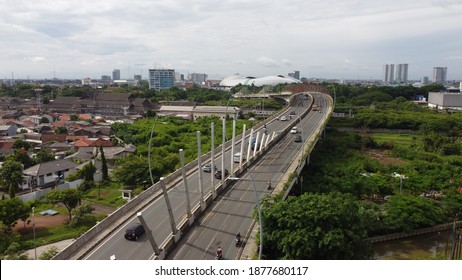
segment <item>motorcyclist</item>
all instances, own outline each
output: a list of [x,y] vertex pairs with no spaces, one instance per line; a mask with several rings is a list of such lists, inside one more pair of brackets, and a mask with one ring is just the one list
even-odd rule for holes
[[237,247],[239,245],[241,241],[241,237],[240,233],[237,233],[235,241]]
[[219,259],[222,257],[222,252],[223,252],[221,247],[219,246],[216,252],[216,256],[218,260]]
[[267,189],[270,190],[271,188],[271,181],[268,181],[267,184]]

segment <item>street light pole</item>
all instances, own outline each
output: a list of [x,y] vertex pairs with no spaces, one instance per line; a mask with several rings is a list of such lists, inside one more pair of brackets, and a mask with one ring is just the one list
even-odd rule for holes
[[[259,217],[260,232],[260,236],[259,255],[259,259],[260,261],[262,256],[263,240],[263,226],[262,219],[261,208],[259,199],[257,191],[254,180],[251,173],[249,172],[250,181],[255,195],[256,205],[257,203],[257,209]],[[229,177],[230,180],[239,180],[248,181],[248,179],[235,177]]]
[[35,214],[35,207],[32,207],[32,219],[33,235],[34,251],[34,259],[37,260],[36,241],[35,226],[35,222],[34,218]]

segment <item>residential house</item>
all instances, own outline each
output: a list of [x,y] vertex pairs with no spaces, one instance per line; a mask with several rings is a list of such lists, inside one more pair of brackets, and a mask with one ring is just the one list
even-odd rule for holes
[[15,135],[17,130],[17,126],[15,125],[0,125],[0,136],[11,136]]
[[[136,146],[130,144],[123,147],[103,147],[103,151],[108,165],[111,166],[113,165],[116,159],[125,157],[136,152]],[[99,147],[79,147],[77,153],[71,155],[65,158],[70,158],[84,160],[89,160],[97,158],[100,160],[101,156]]]
[[57,179],[61,176],[65,177],[70,174],[75,173],[79,164],[67,159],[62,159],[41,163],[33,166],[24,170],[23,175],[25,179],[21,187],[22,189],[26,189],[43,188],[55,186],[57,182]]
[[112,147],[112,142],[109,140],[108,140],[101,138],[84,138],[79,140],[74,143],[74,147],[78,148],[83,147],[101,147],[99,146],[106,147]]

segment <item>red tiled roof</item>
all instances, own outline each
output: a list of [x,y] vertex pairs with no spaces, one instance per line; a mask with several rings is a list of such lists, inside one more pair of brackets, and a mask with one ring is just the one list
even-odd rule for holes
[[92,119],[92,115],[90,114],[79,114],[79,118],[82,120],[90,120]]
[[85,138],[87,139],[81,139],[75,142],[74,145],[76,147],[97,147],[101,146],[106,147],[112,147],[112,145],[111,141],[100,138],[95,139],[91,139]]
[[68,115],[62,115],[60,118],[61,121],[70,121],[70,116]]
[[65,134],[43,134],[42,133],[41,138],[42,143],[45,143],[53,141],[56,142],[60,142],[62,143],[66,141],[67,135]]
[[0,142],[0,149],[12,149],[13,143],[14,142]]

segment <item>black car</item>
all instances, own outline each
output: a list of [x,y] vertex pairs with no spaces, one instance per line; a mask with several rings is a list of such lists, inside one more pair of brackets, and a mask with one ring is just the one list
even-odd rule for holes
[[301,135],[295,135],[294,138],[294,142],[302,142],[302,138]]
[[[215,171],[214,175],[216,179],[221,179],[222,177],[222,171],[223,170],[219,169]],[[229,174],[227,169],[225,169],[224,175],[225,177]]]
[[124,237],[128,240],[134,240],[136,241],[145,231],[143,225],[139,223],[137,223],[129,226],[126,230]]

